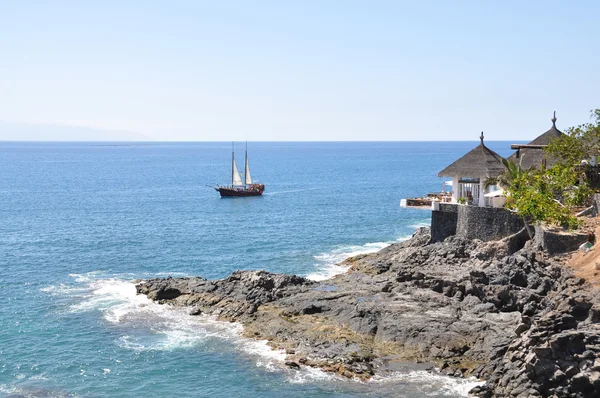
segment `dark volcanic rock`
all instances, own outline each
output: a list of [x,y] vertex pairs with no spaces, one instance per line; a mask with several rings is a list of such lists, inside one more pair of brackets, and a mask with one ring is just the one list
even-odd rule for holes
[[137,285],[138,292],[161,303],[190,307],[192,314],[213,314],[224,320],[242,322],[247,336],[270,340],[272,347],[284,349],[287,354],[286,365],[292,368],[314,366],[346,376],[368,379],[382,362],[413,360],[436,363],[446,374],[465,376],[472,375],[487,380],[486,384],[472,391],[477,396],[564,396],[585,397],[600,396],[600,300],[578,279],[572,277],[566,269],[533,251],[534,245],[525,245],[523,231],[501,241],[483,243],[452,236],[442,242],[430,243],[431,237],[427,228],[420,228],[411,240],[392,245],[376,253],[354,257],[345,261],[350,270],[327,281],[316,282],[294,275],[282,275],[261,271],[237,271],[225,279],[210,281],[200,278],[173,278],[148,280]]

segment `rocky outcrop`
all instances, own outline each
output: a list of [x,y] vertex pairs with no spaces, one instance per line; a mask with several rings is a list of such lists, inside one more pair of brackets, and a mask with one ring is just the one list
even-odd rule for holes
[[346,376],[367,379],[398,361],[431,362],[445,373],[457,376],[475,376],[488,382],[472,392],[481,396],[600,396],[600,345],[597,340],[600,335],[600,305],[597,297],[562,266],[544,258],[527,239],[524,231],[497,242],[484,242],[451,236],[442,242],[430,243],[429,229],[421,227],[409,241],[392,245],[376,253],[349,258],[343,265],[350,266],[349,272],[326,281],[316,282],[294,275],[280,275],[262,271],[237,271],[227,278],[214,281],[197,278],[173,278],[148,280],[137,285],[138,291],[163,304],[189,307],[192,314],[212,314],[223,320],[242,322],[246,336],[269,340],[272,347],[287,351],[286,364],[291,367],[314,366]]
[[597,193],[593,195],[592,209],[592,213],[590,214],[594,217],[598,217],[596,216],[600,215],[600,194]]
[[560,230],[550,230],[536,225],[533,243],[536,248],[549,254],[558,254],[570,252],[578,249],[579,246],[587,241],[588,235],[583,232],[567,232]]

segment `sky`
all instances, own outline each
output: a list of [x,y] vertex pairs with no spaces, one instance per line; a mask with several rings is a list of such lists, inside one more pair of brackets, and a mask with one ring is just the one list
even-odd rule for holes
[[477,140],[482,130],[489,140],[529,140],[551,128],[552,111],[556,111],[560,130],[589,121],[589,110],[600,107],[600,30],[598,1],[363,1],[296,0],[212,1],[54,1],[0,0],[0,140],[21,140],[300,141],[407,140]]

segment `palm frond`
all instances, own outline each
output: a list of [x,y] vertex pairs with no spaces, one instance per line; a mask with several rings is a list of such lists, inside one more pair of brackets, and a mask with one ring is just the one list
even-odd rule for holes
[[492,186],[498,185],[498,178],[490,178],[492,177],[488,178],[484,181],[484,189],[487,189]]

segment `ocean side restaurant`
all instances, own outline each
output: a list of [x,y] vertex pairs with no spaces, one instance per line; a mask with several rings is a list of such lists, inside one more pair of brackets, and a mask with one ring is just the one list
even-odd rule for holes
[[484,143],[484,136],[482,131],[480,138],[480,144],[476,147],[447,167],[438,173],[438,177],[448,177],[452,178],[452,188],[451,203],[459,203],[460,198],[464,198],[466,204],[481,206],[492,206],[492,197],[486,197],[486,193],[493,192],[501,192],[494,186],[487,187],[489,192],[485,192],[484,183],[489,178],[495,178],[504,172],[505,168],[502,162],[502,157],[498,154],[487,147]]
[[[484,136],[482,131],[479,145],[438,173],[438,177],[452,178],[444,183],[444,187],[441,193],[431,193],[423,198],[410,198],[401,200],[401,207],[407,207],[436,208],[438,203],[450,203],[454,204],[461,203],[473,206],[486,207],[503,207],[506,201],[503,190],[499,187],[494,185],[484,186],[487,179],[499,177],[506,169],[503,163],[503,157],[487,147],[484,142]],[[556,118],[554,114],[551,128],[527,144],[512,144],[510,148],[517,151],[506,159],[515,163],[524,169],[539,167],[543,164],[550,166],[553,161],[546,156],[544,148],[554,139],[564,134],[556,128]]]

